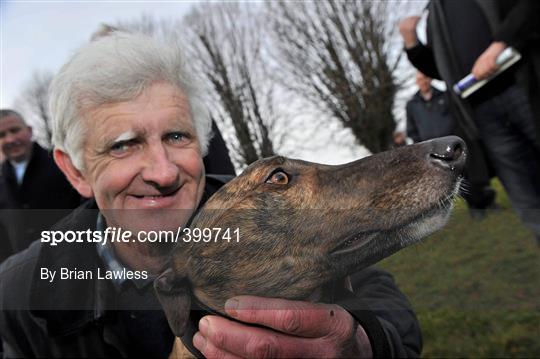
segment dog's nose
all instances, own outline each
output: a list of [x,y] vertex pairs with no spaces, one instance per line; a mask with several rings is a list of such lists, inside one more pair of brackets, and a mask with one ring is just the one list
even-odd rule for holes
[[446,137],[438,138],[431,140],[431,147],[429,155],[429,161],[435,165],[458,172],[462,172],[465,165],[466,157],[466,146],[464,141],[460,138],[456,136],[448,136]]

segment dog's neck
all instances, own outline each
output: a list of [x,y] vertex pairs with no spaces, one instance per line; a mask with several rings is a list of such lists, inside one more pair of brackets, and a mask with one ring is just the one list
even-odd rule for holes
[[[317,288],[307,297],[303,300],[310,302],[315,302],[332,303],[334,299],[334,295],[336,292],[336,287],[338,286],[342,289],[344,288],[352,291],[352,285],[349,277],[348,276],[340,280],[335,280]],[[201,308],[213,314],[215,313],[222,316],[228,316],[225,314],[224,305],[225,301],[230,298],[217,299],[210,296],[200,289],[194,288],[193,291],[192,298],[199,306]]]
[[349,275],[343,279],[339,280],[332,281],[316,289],[314,292],[307,300],[311,302],[334,303],[335,301],[335,297],[336,289],[338,286],[342,289],[346,289],[352,292],[352,286]]
[[194,296],[192,296],[192,310],[198,311],[203,315],[200,317],[204,316],[209,315],[214,315],[224,317],[229,319],[234,320],[234,319],[221,312],[217,311],[206,305],[200,301]]

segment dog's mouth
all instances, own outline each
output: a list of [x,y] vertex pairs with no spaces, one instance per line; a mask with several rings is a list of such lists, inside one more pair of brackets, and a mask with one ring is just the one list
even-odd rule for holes
[[362,232],[348,237],[344,240],[335,248],[329,253],[333,256],[337,256],[344,255],[354,252],[360,249],[376,237],[382,232],[380,231],[370,231],[368,232]]
[[[346,257],[358,254],[368,247],[367,256],[377,257],[382,255],[384,257],[391,254],[378,253],[379,248],[383,253],[385,248],[394,247],[402,248],[408,245],[418,241],[427,236],[440,229],[446,224],[451,212],[455,198],[458,194],[462,178],[458,178],[452,190],[447,193],[425,210],[415,216],[387,229],[364,231],[346,237],[329,253],[331,257],[336,258]],[[374,241],[386,241],[378,245],[373,245]]]

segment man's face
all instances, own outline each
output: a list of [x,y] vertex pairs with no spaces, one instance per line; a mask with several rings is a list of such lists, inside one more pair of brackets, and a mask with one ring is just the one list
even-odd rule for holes
[[429,92],[431,88],[431,83],[432,79],[427,76],[423,74],[418,72],[416,78],[416,82],[419,88],[420,92],[425,93]]
[[148,88],[134,100],[101,106],[85,114],[87,137],[84,146],[84,161],[85,167],[82,173],[84,180],[91,189],[89,195],[93,195],[109,226],[119,227],[134,232],[142,230],[173,230],[185,224],[196,208],[201,199],[204,189],[204,170],[199,143],[192,120],[190,107],[187,99],[182,91],[168,84],[158,83]]
[[0,147],[7,160],[17,162],[21,162],[29,159],[32,149],[32,132],[31,127],[27,126],[18,116],[8,116],[0,119]]

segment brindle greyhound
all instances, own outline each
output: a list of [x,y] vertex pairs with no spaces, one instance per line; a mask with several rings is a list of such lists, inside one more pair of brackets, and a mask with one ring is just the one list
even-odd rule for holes
[[459,137],[451,136],[396,149],[339,166],[324,165],[278,157],[267,158],[256,162],[214,194],[194,219],[190,228],[240,228],[240,244],[220,239],[211,243],[194,243],[178,245],[173,252],[169,268],[156,280],[155,287],[174,334],[182,337],[189,317],[192,298],[216,312],[224,314],[224,303],[228,298],[238,295],[251,295],[289,299],[320,300],[324,294],[319,289],[334,279],[345,277],[390,255],[400,249],[421,239],[442,227],[448,219],[454,197],[457,193],[466,156],[465,145]]

